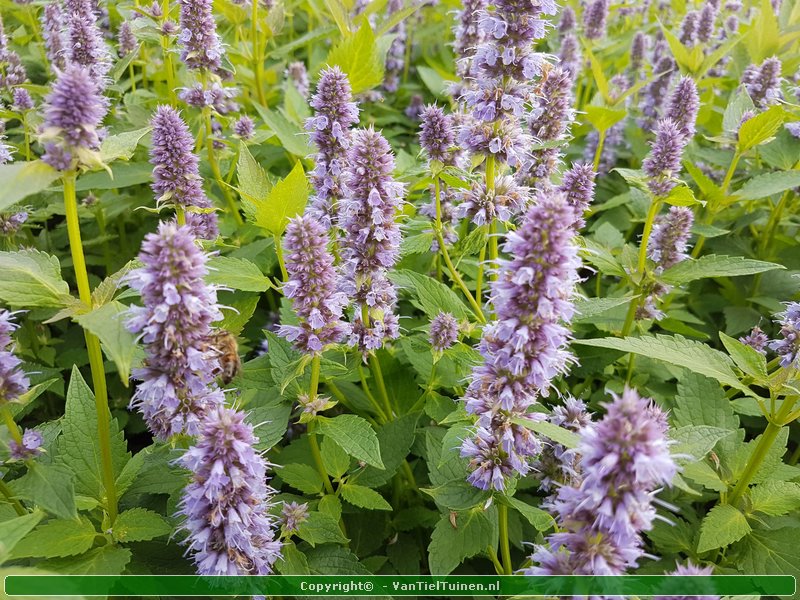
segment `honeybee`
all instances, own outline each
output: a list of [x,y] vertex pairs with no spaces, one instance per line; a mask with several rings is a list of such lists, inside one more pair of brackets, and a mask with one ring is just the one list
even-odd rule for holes
[[218,375],[224,384],[228,384],[241,370],[241,362],[238,351],[238,345],[236,337],[233,333],[223,329],[217,329],[213,331],[208,340],[208,348],[214,352],[219,363]]

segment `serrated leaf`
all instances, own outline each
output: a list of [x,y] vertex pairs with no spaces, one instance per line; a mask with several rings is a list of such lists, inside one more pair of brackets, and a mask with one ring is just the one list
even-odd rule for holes
[[162,516],[155,512],[141,507],[135,507],[119,514],[112,531],[113,538],[118,542],[125,542],[146,541],[170,534],[173,529],[169,522]]
[[280,477],[289,485],[307,494],[317,494],[321,492],[323,488],[323,482],[321,477],[317,471],[309,465],[297,463],[298,464],[290,464],[280,468],[279,473]]
[[342,497],[349,503],[362,508],[378,510],[385,510],[392,511],[392,506],[379,493],[367,487],[355,484],[346,483],[339,488]]
[[780,106],[772,106],[764,112],[760,113],[744,122],[739,129],[738,134],[738,147],[740,152],[743,153],[752,148],[771,140],[778,131],[783,123],[785,116],[784,109]]
[[43,191],[61,176],[61,173],[42,161],[38,160],[29,162],[16,162],[8,164],[0,165],[0,180],[4,183],[0,188],[0,213],[4,211],[26,197]]
[[745,200],[753,200],[766,197],[792,189],[800,186],[800,171],[780,171],[757,176],[747,181],[743,187],[736,192],[736,195]]
[[709,377],[729,386],[739,389],[744,388],[733,371],[733,363],[727,355],[711,348],[702,343],[687,339],[679,335],[674,336],[660,335],[647,335],[639,337],[608,338],[585,340],[574,340],[576,344],[607,348],[638,354],[686,368],[693,372]]
[[22,477],[12,482],[12,489],[18,497],[28,500],[57,517],[65,519],[72,519],[77,517],[77,513],[75,501],[75,491],[72,472],[63,465],[31,463],[26,474]]
[[243,194],[246,198],[252,202],[256,202],[263,201],[267,196],[271,188],[271,184],[268,179],[264,170],[256,161],[245,143],[241,141],[239,149],[239,156],[237,164],[237,169],[238,191]]
[[684,185],[678,185],[671,190],[668,195],[664,198],[664,202],[673,206],[691,206],[703,203],[697,199],[691,189]]
[[256,103],[254,105],[260,116],[265,123],[279,140],[281,146],[291,154],[301,159],[306,157],[313,153],[308,141],[308,134],[296,124],[288,120],[284,115],[279,112],[268,109]]
[[466,319],[469,315],[468,309],[452,289],[440,282],[428,276],[406,269],[402,269],[390,273],[390,277],[401,289],[410,293],[412,297],[412,302],[422,310],[431,318],[435,317],[441,312],[448,312],[460,319]]
[[290,402],[285,401],[275,392],[273,397],[263,405],[248,410],[247,420],[254,425],[254,433],[259,440],[255,447],[261,451],[271,448],[282,439],[287,429],[292,407]]
[[577,448],[580,439],[578,435],[573,432],[547,421],[541,421],[525,418],[511,418],[512,422],[532,430],[570,449]]
[[348,454],[337,444],[329,436],[322,439],[321,448],[321,452],[323,464],[328,475],[335,479],[339,479],[347,472],[351,460]]
[[786,527],[779,529],[764,531],[754,531],[735,547],[736,552],[737,566],[745,573],[759,573],[776,575],[785,574],[800,577],[800,545],[798,541],[800,537],[800,528]]
[[461,479],[457,479],[432,488],[422,488],[419,490],[432,497],[437,504],[444,508],[457,511],[470,509],[483,504],[487,501],[490,495],[487,491],[481,490]]
[[455,529],[448,515],[443,516],[436,525],[431,537],[431,541],[428,547],[430,573],[436,575],[445,575],[450,573],[465,559],[476,555],[495,545],[496,534],[495,529],[484,512],[458,513]]
[[125,323],[128,307],[117,301],[112,301],[92,310],[87,313],[76,315],[73,319],[84,328],[99,338],[103,350],[109,359],[115,363],[121,380],[127,387],[130,376],[132,364],[137,351],[136,336],[128,330]]
[[519,512],[537,531],[545,531],[551,528],[555,525],[555,521],[552,515],[546,511],[531,505],[515,497],[504,497],[504,501]]
[[35,512],[10,519],[0,523],[0,565],[6,560],[21,540],[33,530],[45,515],[40,510]]
[[119,575],[124,571],[132,556],[130,549],[108,545],[101,547],[95,548],[81,555],[67,558],[57,558],[42,562],[39,566],[45,569],[71,575]]
[[588,298],[576,301],[575,304],[576,317],[572,320],[575,322],[585,321],[602,314],[614,308],[631,302],[634,299],[630,297],[621,297],[617,298],[609,297],[607,298]]
[[743,117],[748,113],[755,110],[755,105],[747,92],[745,87],[741,86],[736,91],[727,104],[723,117],[723,131],[733,133],[737,132],[742,122]]
[[357,459],[379,468],[385,468],[381,458],[379,443],[376,433],[365,419],[356,415],[344,414],[332,418],[324,417],[317,417],[318,431],[324,436],[328,436],[350,455]]
[[671,452],[676,455],[689,455],[696,460],[701,460],[711,451],[718,441],[734,433],[727,429],[705,425],[692,425],[688,426],[680,427],[670,429],[669,433],[669,437],[678,443],[671,448]]
[[314,546],[318,544],[333,543],[347,543],[348,539],[343,535],[337,520],[329,514],[316,511],[309,513],[308,519],[298,526],[297,536]]
[[53,520],[41,525],[23,539],[14,549],[13,555],[14,559],[31,557],[42,558],[51,558],[71,556],[84,553],[91,548],[97,535],[95,528],[86,517],[79,519]]
[[599,106],[588,105],[583,108],[586,113],[586,120],[590,122],[598,131],[605,132],[626,117],[627,111],[619,109],[615,109]]
[[208,263],[209,272],[205,279],[207,283],[238,290],[253,292],[264,292],[271,287],[270,281],[253,262],[245,259],[226,256],[213,256]]
[[244,198],[245,209],[252,221],[257,225],[267,230],[275,236],[280,237],[285,229],[289,219],[302,213],[308,199],[308,182],[301,162],[297,161],[291,172],[283,179],[274,185],[263,201],[253,202]]
[[743,372],[755,378],[756,381],[764,381],[768,378],[766,357],[750,346],[728,336],[724,332],[719,332],[719,336],[721,341],[736,364]]
[[33,249],[14,252],[0,252],[0,272],[4,273],[0,281],[0,299],[13,308],[26,308],[41,307],[58,308],[66,306],[72,301],[67,283],[62,279],[59,258]]
[[377,433],[383,468],[379,468],[369,465],[357,474],[357,482],[368,487],[377,487],[389,481],[399,468],[408,454],[414,442],[417,422],[419,418],[419,413],[404,415],[393,420],[381,427]]
[[662,281],[671,285],[681,285],[701,278],[720,277],[730,277],[750,275],[785,268],[778,264],[750,259],[720,255],[705,255],[695,260],[689,259],[680,262],[663,273],[660,277]]
[[800,508],[800,484],[792,482],[780,481],[767,481],[753,487],[750,491],[750,512],[761,513],[772,516],[781,516]]
[[698,543],[697,551],[701,553],[718,548],[723,548],[741,539],[752,531],[744,514],[734,507],[727,504],[721,504],[712,508],[702,521]]
[[367,20],[363,19],[358,31],[354,34],[346,37],[329,52],[325,64],[332,66],[337,65],[348,77],[353,93],[357,94],[368,90],[378,85],[383,81],[384,65],[375,36]]
[[132,157],[140,140],[153,128],[149,127],[145,127],[134,131],[120,133],[108,137],[103,140],[100,150],[100,160],[107,164],[119,159],[128,160]]

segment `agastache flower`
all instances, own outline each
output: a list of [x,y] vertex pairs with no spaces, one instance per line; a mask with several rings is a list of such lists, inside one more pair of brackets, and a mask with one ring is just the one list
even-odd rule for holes
[[344,290],[357,306],[350,342],[364,353],[380,348],[386,339],[393,339],[399,336],[398,318],[394,311],[397,292],[387,276],[388,270],[393,267],[399,256],[401,233],[395,218],[404,192],[403,185],[392,179],[395,161],[389,144],[381,134],[370,128],[358,130],[353,133],[345,175],[348,194],[340,203],[340,225],[345,234],[342,243],[342,256],[344,261],[346,278]]
[[258,442],[251,425],[245,422],[244,413],[219,405],[209,410],[201,425],[198,441],[177,461],[192,474],[192,480],[182,493],[179,515],[186,518],[181,528],[189,534],[185,542],[200,575],[266,575],[271,573],[273,564],[281,557],[281,543],[275,539],[276,521],[268,512],[275,491],[266,484],[267,464],[254,447]]
[[221,41],[217,32],[213,14],[213,0],[179,0],[180,10],[180,34],[178,40],[183,47],[181,59],[189,69],[206,70],[216,73],[221,67],[221,60],[223,53]]
[[28,79],[27,72],[18,53],[10,48],[8,39],[5,33],[1,14],[0,16],[0,90],[9,89],[15,86],[23,83]]
[[197,237],[204,239],[215,239],[218,233],[217,216],[214,212],[201,213],[191,212],[192,208],[210,209],[213,205],[202,189],[202,181],[199,171],[199,158],[193,152],[194,140],[187,126],[178,112],[170,106],[162,105],[156,111],[151,122],[153,128],[150,160],[154,167],[152,188],[159,204],[166,202],[187,210],[186,219]]
[[[672,73],[675,67],[675,63],[670,56],[664,56],[656,60],[654,56],[653,79],[644,89],[640,106],[640,109],[644,117],[639,123],[643,128],[651,129],[657,120],[659,116],[662,106],[666,98],[672,77]],[[654,53],[660,47],[657,43]]]
[[283,504],[281,511],[281,528],[285,533],[290,534],[296,532],[300,524],[308,520],[309,512],[307,503],[288,502]]
[[646,48],[648,39],[646,34],[640,31],[635,34],[632,43],[630,53],[630,68],[634,75],[634,78],[638,80],[644,65]]
[[694,135],[696,128],[696,120],[699,107],[699,97],[697,87],[694,81],[691,77],[685,76],[678,81],[670,97],[666,112],[665,117],[673,121],[678,127],[681,133],[687,138],[687,142]]
[[90,153],[99,150],[101,139],[100,125],[107,111],[107,103],[96,80],[86,68],[73,63],[60,73],[45,101],[44,112],[44,121],[40,130],[40,136],[46,150],[42,159],[56,169],[67,170],[95,162]]
[[296,89],[303,98],[307,98],[310,90],[310,86],[308,74],[305,63],[297,61],[288,64],[284,74],[288,82],[296,88]]
[[12,108],[17,112],[25,112],[34,108],[34,102],[27,89],[18,87],[14,89],[13,93]]
[[[462,7],[458,14],[458,23],[454,30],[455,37],[454,44],[454,50],[457,58],[456,63],[456,71],[458,76],[463,79],[468,78],[472,74],[472,58],[477,47],[483,40],[485,35],[479,26],[479,18],[488,5],[487,0],[464,0]],[[455,97],[459,98],[460,94],[456,89]]]
[[459,325],[457,320],[452,314],[445,312],[441,312],[430,322],[429,335],[429,340],[434,351],[438,352],[442,352],[448,349],[457,341],[459,332]]
[[33,458],[40,455],[43,451],[42,445],[43,441],[42,435],[39,431],[33,430],[26,430],[22,436],[20,443],[13,439],[9,440],[9,449],[11,458],[15,460],[25,460]]
[[667,415],[648,398],[643,398],[634,390],[626,389],[621,396],[614,395],[614,401],[606,405],[607,413],[601,420],[582,428],[577,452],[580,456],[581,482],[574,487],[566,486],[560,488],[552,504],[559,526],[559,532],[548,536],[545,545],[537,546],[531,559],[535,566],[524,571],[528,575],[618,575],[635,566],[643,553],[641,532],[650,530],[656,515],[652,497],[660,487],[670,484],[677,472],[677,467],[669,452]]
[[233,127],[234,133],[243,140],[250,140],[254,136],[255,124],[252,118],[247,115],[243,115],[234,123]]
[[0,233],[6,236],[14,235],[22,226],[27,221],[29,214],[25,211],[19,211],[11,214],[0,214]]
[[[395,36],[388,50],[385,62],[385,73],[383,87],[387,92],[395,92],[399,89],[400,79],[404,68],[407,37],[405,20],[401,20],[390,29],[390,34]],[[404,5],[403,0],[388,0],[386,7],[387,13],[387,17],[403,9]]]
[[780,327],[780,338],[769,343],[769,347],[781,358],[780,365],[787,368],[795,364],[800,350],[800,303],[793,302],[788,304],[786,310],[781,314]]
[[131,271],[125,281],[141,294],[143,305],[130,308],[127,324],[129,330],[139,335],[145,346],[146,357],[142,367],[134,370],[133,377],[140,382],[131,401],[131,407],[140,410],[149,428],[158,439],[165,440],[176,434],[196,435],[202,432],[202,419],[208,412],[224,404],[224,395],[214,382],[219,370],[218,354],[209,344],[212,323],[223,318],[217,302],[216,290],[203,281],[208,272],[207,257],[195,244],[195,239],[189,227],[162,221],[156,233],[147,234],[138,257],[144,266]]
[[127,56],[135,50],[137,45],[136,39],[131,29],[129,22],[125,21],[120,26],[118,34],[118,51],[120,56],[123,57]]
[[575,212],[577,221],[576,226],[579,230],[584,225],[583,216],[588,209],[594,197],[596,174],[591,164],[585,163],[577,163],[564,173],[561,184],[558,188],[560,192],[564,193],[568,204],[572,207]]
[[688,140],[678,125],[670,119],[664,119],[658,122],[655,139],[652,143],[651,151],[642,163],[642,169],[648,177],[648,187],[653,194],[658,197],[665,197],[676,186],[675,175],[681,171],[681,157]]
[[[544,446],[541,454],[533,465],[533,470],[540,483],[539,486],[542,491],[550,493],[557,492],[558,488],[565,485],[574,486],[580,482],[580,473],[579,456],[576,450],[567,448],[556,442],[550,442]],[[591,416],[584,402],[572,397],[567,397],[562,405],[554,407],[552,413],[547,419],[550,423],[571,431],[578,433],[591,423]]]
[[764,109],[778,101],[781,96],[780,88],[782,63],[776,56],[767,59],[760,65],[751,65],[746,68],[742,76],[741,82],[757,107]]
[[64,17],[59,0],[53,0],[45,5],[41,18],[42,34],[44,41],[47,57],[53,67],[63,69],[66,65],[68,40],[63,27],[64,21]]
[[697,38],[697,32],[700,16],[699,12],[694,10],[686,13],[682,22],[679,37],[680,42],[684,45],[689,46],[693,46]]
[[697,39],[701,42],[707,43],[713,38],[715,30],[715,23],[717,15],[717,8],[711,3],[706,3],[703,7],[700,13],[697,26]]
[[766,349],[769,342],[768,336],[756,325],[747,335],[739,338],[740,342],[751,347],[762,354],[766,354]]
[[608,0],[594,0],[586,6],[583,19],[584,30],[584,34],[587,39],[600,39],[606,36],[606,32],[609,8]]
[[289,221],[284,238],[285,260],[288,279],[283,288],[284,295],[292,301],[292,306],[300,321],[299,325],[282,325],[278,333],[288,339],[301,351],[308,354],[318,354],[328,345],[340,342],[348,332],[346,324],[341,320],[343,309],[349,303],[346,294],[337,291],[338,283],[333,257],[327,249],[328,237],[324,228],[310,216],[301,216]]
[[420,145],[430,159],[440,162],[445,166],[451,166],[455,164],[457,156],[457,150],[455,146],[455,140],[456,134],[452,116],[445,114],[443,109],[435,105],[428,105],[421,113],[421,122],[419,136]]
[[72,63],[85,67],[100,87],[104,87],[105,79],[112,66],[111,56],[102,31],[98,25],[97,18],[91,0],[65,0],[64,5],[67,24],[69,60]]
[[21,368],[22,361],[14,354],[12,334],[19,327],[15,322],[14,314],[4,309],[0,312],[0,406],[16,401],[28,391],[30,384],[29,380]]
[[582,56],[581,51],[580,44],[577,37],[573,34],[568,34],[563,38],[558,56],[559,60],[559,65],[564,69],[571,73],[574,78],[580,72]]
[[420,121],[425,108],[423,95],[419,94],[413,94],[404,112],[405,115],[410,119],[414,121]]
[[524,212],[530,201],[529,189],[518,184],[515,178],[509,175],[502,175],[496,179],[494,190],[488,190],[484,182],[473,183],[472,187],[461,195],[460,201],[455,210],[457,218],[468,218],[478,226],[486,225],[496,219],[507,222],[515,216]]
[[335,222],[337,210],[336,204],[345,196],[344,170],[347,162],[346,153],[350,145],[351,127],[357,123],[359,114],[358,108],[352,97],[351,87],[347,77],[337,66],[322,70],[316,92],[309,103],[316,113],[307,120],[305,126],[310,133],[311,141],[316,147],[315,166],[310,176],[315,193],[306,211],[328,228]]
[[562,12],[562,15],[558,26],[558,30],[561,35],[574,31],[576,25],[576,15],[573,9],[569,6],[565,6]]
[[552,191],[546,194],[540,193],[526,215],[523,224],[507,236],[503,249],[511,258],[500,260],[497,280],[492,283],[492,299],[497,319],[485,326],[479,348],[484,361],[473,369],[469,386],[464,397],[467,412],[477,416],[477,427],[474,437],[465,439],[460,453],[469,459],[469,482],[482,489],[504,490],[509,479],[516,474],[524,475],[531,469],[531,462],[542,446],[529,430],[514,423],[513,418],[526,416],[539,395],[547,395],[555,377],[565,372],[572,359],[566,347],[571,337],[567,326],[575,311],[573,301],[581,263],[575,241],[577,216],[563,194]]
[[688,258],[686,252],[694,218],[693,212],[688,207],[672,206],[667,214],[657,220],[653,227],[652,233],[648,241],[648,257],[656,263],[659,272],[667,269]]
[[[669,573],[669,575],[680,576],[697,576],[702,575],[707,576],[713,574],[713,566],[702,567],[694,565],[690,560],[686,565],[678,564],[675,570]],[[673,596],[655,596],[652,600],[689,600],[693,598],[698,598],[698,596],[686,596],[677,595]],[[701,595],[702,600],[720,600],[720,596],[716,595]]]

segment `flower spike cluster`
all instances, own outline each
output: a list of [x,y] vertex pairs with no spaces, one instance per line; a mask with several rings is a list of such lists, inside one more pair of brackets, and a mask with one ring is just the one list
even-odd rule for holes
[[741,83],[745,86],[746,90],[757,107],[764,109],[779,101],[781,97],[780,87],[782,66],[781,60],[776,57],[770,57],[759,65],[749,65],[742,75]]
[[511,258],[500,260],[498,279],[492,283],[492,297],[498,319],[485,326],[479,349],[485,361],[473,369],[470,383],[464,398],[468,412],[478,417],[475,436],[464,441],[460,454],[470,459],[470,483],[482,489],[504,490],[510,477],[528,474],[533,459],[541,451],[541,444],[529,430],[514,423],[513,418],[525,416],[537,397],[548,393],[554,377],[564,372],[572,359],[566,348],[571,335],[567,325],[575,312],[573,301],[579,279],[578,270],[581,264],[575,239],[578,216],[563,193],[540,193],[521,226],[507,237],[504,248]]
[[314,169],[310,177],[316,193],[309,204],[308,213],[328,228],[336,222],[337,204],[346,194],[344,176],[347,151],[350,145],[351,129],[358,121],[359,112],[356,104],[353,100],[350,84],[346,75],[337,67],[332,67],[322,71],[316,92],[309,103],[315,112],[314,116],[308,119],[305,125],[317,150]]
[[20,367],[22,361],[14,354],[12,334],[18,327],[14,319],[14,314],[4,309],[0,311],[0,406],[17,400],[28,391],[30,383],[28,378]]
[[63,28],[64,16],[60,2],[53,0],[45,5],[41,18],[42,35],[44,40],[47,58],[53,67],[63,70],[66,65],[68,40]]
[[65,0],[64,4],[67,27],[69,62],[85,67],[101,88],[105,87],[105,79],[112,67],[112,58],[102,32],[98,24],[95,9],[91,0]]
[[151,233],[144,240],[139,257],[144,266],[132,271],[126,278],[129,285],[140,292],[144,306],[131,307],[127,324],[130,331],[138,334],[145,345],[146,358],[142,367],[134,371],[133,377],[140,381],[131,402],[131,407],[140,410],[149,428],[157,438],[164,440],[175,434],[197,435],[202,430],[202,419],[207,412],[224,403],[224,395],[214,382],[219,369],[217,351],[210,347],[211,324],[223,318],[217,303],[216,290],[204,282],[208,257],[195,245],[195,238],[188,226],[178,227],[174,222],[161,222],[157,233]]
[[403,185],[393,180],[395,161],[390,145],[380,133],[371,128],[358,130],[353,133],[345,175],[348,194],[340,203],[340,226],[345,234],[342,240],[342,254],[345,270],[344,290],[357,306],[349,342],[365,353],[380,348],[386,340],[399,337],[399,317],[394,313],[397,291],[386,275],[399,258],[401,233],[395,217],[404,193]]
[[348,332],[347,326],[341,319],[343,310],[349,301],[345,293],[338,291],[338,280],[333,257],[327,249],[328,237],[321,224],[308,216],[301,216],[289,221],[284,240],[286,269],[289,277],[283,288],[284,295],[292,301],[293,308],[300,321],[299,325],[282,325],[278,333],[293,342],[296,348],[307,354],[319,354],[327,345],[340,342]]
[[220,70],[223,53],[221,41],[216,29],[213,13],[213,0],[179,0],[180,8],[180,30],[179,41],[183,47],[181,59],[189,69],[202,70],[204,69],[215,73]]
[[797,362],[798,354],[800,351],[800,303],[793,302],[788,304],[786,310],[781,314],[780,327],[780,339],[770,342],[769,346],[781,359],[781,365],[786,368],[793,365]]
[[281,542],[275,539],[277,524],[268,511],[274,491],[266,482],[266,461],[253,449],[259,440],[253,433],[253,427],[244,421],[244,413],[220,405],[212,408],[204,418],[197,442],[179,459],[180,464],[192,473],[192,480],[183,492],[179,514],[186,519],[181,528],[188,532],[188,553],[192,555],[200,575],[266,575],[272,573],[272,566],[281,555]]
[[157,197],[157,204],[168,202],[187,210],[186,220],[196,236],[202,239],[215,239],[218,234],[217,216],[214,212],[202,213],[191,212],[191,208],[211,209],[213,205],[203,190],[201,177],[199,171],[199,159],[193,150],[194,140],[188,127],[176,110],[169,106],[163,105],[158,107],[151,121],[153,129],[150,160],[154,167],[152,188]]
[[660,487],[670,484],[677,472],[677,467],[669,452],[667,415],[648,398],[642,398],[635,390],[627,389],[606,406],[607,412],[603,419],[582,428],[578,449],[582,480],[574,487],[560,487],[552,505],[558,519],[559,531],[548,536],[546,545],[537,546],[531,560],[535,566],[526,570],[527,575],[618,575],[635,566],[643,554],[641,532],[650,530],[656,515],[652,497]]

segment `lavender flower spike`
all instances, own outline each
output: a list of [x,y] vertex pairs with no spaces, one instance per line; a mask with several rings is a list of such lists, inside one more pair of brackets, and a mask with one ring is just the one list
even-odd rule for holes
[[140,409],[149,428],[157,438],[164,440],[175,434],[196,435],[201,432],[203,416],[224,403],[224,394],[214,383],[219,367],[217,352],[208,343],[212,323],[223,318],[217,303],[216,290],[205,283],[207,257],[195,244],[195,239],[189,227],[179,227],[171,222],[161,222],[157,233],[151,233],[144,239],[139,257],[144,266],[130,272],[125,281],[141,294],[143,306],[130,308],[127,328],[139,335],[145,346],[146,357],[143,366],[134,371],[133,377],[141,382],[133,395],[130,407]]
[[404,191],[403,185],[392,179],[395,161],[389,144],[381,134],[370,128],[358,130],[353,133],[351,146],[347,154],[348,162],[345,176],[349,195],[340,202],[340,225],[345,234],[342,244],[342,255],[345,265],[346,282],[344,291],[353,299],[357,307],[350,342],[364,353],[382,347],[385,340],[396,338],[399,334],[398,318],[394,311],[397,292],[387,276],[387,270],[393,267],[399,256],[401,233],[395,219]]
[[63,29],[64,16],[62,11],[60,2],[57,0],[53,0],[45,5],[41,18],[42,34],[44,41],[47,57],[53,67],[63,69],[66,65],[68,39]]
[[297,61],[288,64],[285,72],[285,76],[288,82],[296,88],[298,92],[303,98],[307,98],[309,93],[309,76],[304,62]]
[[443,109],[435,105],[429,105],[424,108],[420,116],[421,123],[419,135],[420,146],[426,153],[429,159],[437,161],[446,166],[454,166],[457,156],[455,145],[455,130],[452,116],[445,114]]
[[430,328],[429,339],[433,349],[436,352],[442,352],[448,349],[457,341],[459,332],[459,325],[457,320],[451,313],[441,312],[430,322]]
[[464,441],[460,454],[470,459],[470,483],[479,488],[504,490],[509,479],[516,474],[523,475],[530,471],[532,462],[542,446],[530,431],[513,423],[513,419],[527,414],[539,394],[547,394],[554,378],[565,371],[572,358],[566,348],[571,335],[567,326],[574,313],[573,297],[578,280],[579,259],[575,236],[576,213],[561,193],[549,192],[539,195],[519,228],[507,236],[503,250],[512,258],[500,260],[498,279],[492,283],[492,298],[498,319],[484,327],[479,350],[485,360],[473,369],[470,383],[465,395],[466,411],[478,417],[475,436]]
[[254,447],[258,442],[251,425],[245,422],[245,414],[219,405],[210,410],[203,421],[199,439],[178,461],[192,473],[192,480],[184,490],[180,504],[180,513],[185,519],[182,529],[188,532],[188,553],[192,555],[200,575],[266,575],[272,573],[272,566],[281,555],[281,543],[275,539],[276,521],[268,512],[274,492],[266,483],[267,464]]
[[686,250],[694,219],[694,214],[688,207],[672,206],[666,215],[658,219],[653,228],[652,233],[648,241],[648,257],[656,263],[658,272],[671,267],[687,258]]
[[584,34],[587,39],[600,39],[605,37],[608,17],[609,7],[608,0],[595,0],[586,6],[583,19],[584,29]]
[[656,515],[653,505],[653,495],[662,485],[669,485],[677,472],[677,467],[670,454],[666,414],[648,398],[643,398],[634,390],[626,389],[621,396],[614,396],[614,401],[606,405],[607,412],[603,419],[582,429],[578,450],[582,480],[576,487],[561,487],[552,505],[557,517],[560,531],[547,537],[547,545],[537,546],[531,560],[536,565],[525,572],[529,575],[575,574],[584,575],[618,575],[635,566],[643,553],[641,532],[649,530]]
[[658,197],[664,197],[675,187],[676,183],[674,176],[680,171],[682,154],[688,140],[678,125],[670,119],[662,119],[657,125],[655,142],[653,142],[651,151],[642,164],[643,170],[649,178],[648,187],[653,194]]
[[212,203],[203,191],[199,168],[199,158],[193,152],[194,140],[187,126],[177,111],[169,106],[163,105],[158,107],[151,121],[153,129],[150,160],[154,167],[152,188],[157,197],[157,204],[167,202],[189,210],[186,216],[187,223],[191,226],[196,236],[203,239],[216,239],[218,232],[216,213],[192,213],[191,207],[207,209],[212,207]]
[[683,135],[688,139],[694,136],[696,128],[696,120],[699,107],[699,97],[696,84],[692,78],[687,76],[681,78],[677,83],[670,97],[668,107],[665,116],[676,124]]
[[343,310],[349,300],[344,293],[336,291],[338,286],[337,275],[333,265],[334,259],[327,249],[328,237],[323,227],[315,220],[307,216],[301,216],[289,221],[284,238],[286,268],[289,277],[284,286],[284,295],[292,301],[292,306],[300,321],[299,325],[282,325],[278,333],[293,342],[296,348],[307,354],[318,354],[328,345],[340,342],[349,330],[341,319]]
[[217,32],[213,14],[213,0],[179,0],[180,8],[180,30],[179,41],[183,47],[181,59],[189,69],[205,69],[216,73],[221,68],[221,58],[223,54],[221,41]]
[[0,311],[0,406],[17,400],[28,391],[30,383],[27,377],[20,367],[22,362],[13,352],[13,344],[12,333],[19,327],[14,321],[14,314],[4,309]]
[[125,21],[120,26],[118,33],[118,52],[121,57],[125,57],[131,53],[136,49],[137,43],[136,39],[131,29],[129,22]]
[[751,347],[763,355],[765,355],[767,346],[769,342],[769,339],[765,332],[762,331],[760,327],[756,326],[746,335],[739,338],[740,342]]
[[579,229],[583,227],[583,223],[582,216],[588,209],[594,197],[595,183],[595,179],[596,175],[591,164],[585,163],[577,163],[564,173],[559,190],[565,194],[567,202],[572,206],[580,222],[575,226]]
[[749,65],[743,74],[741,81],[753,101],[759,108],[764,109],[778,101],[781,96],[780,88],[782,65],[781,60],[775,56],[767,59],[760,65]]
[[45,102],[43,123],[40,130],[40,137],[45,149],[42,159],[56,169],[67,170],[96,162],[92,153],[100,148],[100,126],[107,110],[107,105],[96,80],[87,69],[78,65],[69,65],[64,71],[60,72]]
[[69,44],[68,45],[70,62],[85,67],[100,87],[104,87],[104,79],[111,69],[112,62],[110,53],[102,32],[98,25],[93,3],[89,0],[64,0]]
[[781,357],[781,366],[787,368],[797,362],[798,354],[800,351],[800,303],[793,302],[788,304],[785,312],[780,315],[782,317],[779,323],[781,326],[780,334],[781,338],[771,342],[768,347]]

